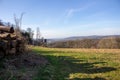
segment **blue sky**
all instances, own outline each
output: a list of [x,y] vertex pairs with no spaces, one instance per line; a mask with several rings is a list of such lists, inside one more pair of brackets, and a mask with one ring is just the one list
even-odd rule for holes
[[32,28],[34,31],[35,32],[36,32],[36,28],[39,27],[41,32],[42,36],[46,38],[61,38],[73,36],[80,36],[99,35],[120,35],[120,0],[0,0],[0,19],[6,22],[9,22],[14,23],[13,13],[14,14],[15,14],[19,17],[22,12],[25,12],[22,22],[22,29],[26,29],[28,27]]

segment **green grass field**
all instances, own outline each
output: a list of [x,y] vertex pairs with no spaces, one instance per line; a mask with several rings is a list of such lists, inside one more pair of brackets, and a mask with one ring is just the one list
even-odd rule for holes
[[32,50],[38,54],[42,55],[43,56],[48,60],[49,64],[48,64],[42,68],[38,70],[38,74],[34,77],[34,80],[120,80],[120,50],[118,49],[84,49],[74,49],[50,48],[36,47],[32,47]]

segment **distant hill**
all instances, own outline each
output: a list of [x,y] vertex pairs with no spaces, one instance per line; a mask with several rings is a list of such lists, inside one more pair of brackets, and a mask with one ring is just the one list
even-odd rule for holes
[[74,36],[65,38],[61,38],[57,39],[59,38],[53,39],[48,39],[47,38],[48,42],[52,43],[50,42],[63,41],[72,40],[76,40],[89,39],[99,39],[107,37],[120,37],[120,35],[104,35],[106,36],[98,35],[93,35],[91,36]]
[[78,40],[85,39],[99,39],[107,37],[120,37],[120,35],[112,35],[100,36],[95,35],[91,36],[76,36],[65,38],[65,40],[75,40],[80,39]]

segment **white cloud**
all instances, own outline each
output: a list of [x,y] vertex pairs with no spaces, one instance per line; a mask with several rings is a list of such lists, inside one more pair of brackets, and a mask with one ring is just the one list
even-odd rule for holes
[[65,11],[66,14],[65,15],[67,18],[72,17],[75,13],[85,10],[89,8],[95,4],[95,2],[91,2],[93,3],[86,4],[83,6],[79,8],[72,8]]
[[64,14],[65,14],[64,17],[64,22],[65,24],[68,23],[69,18],[70,18],[76,14],[74,13],[78,13],[88,9],[89,8],[95,4],[97,4],[95,2],[91,2],[91,3],[84,4],[84,5],[78,8],[71,8],[66,10]]

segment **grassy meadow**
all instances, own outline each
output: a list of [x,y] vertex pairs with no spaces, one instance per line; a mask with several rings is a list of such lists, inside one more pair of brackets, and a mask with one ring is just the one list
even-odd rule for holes
[[32,50],[38,54],[42,55],[43,56],[47,59],[49,63],[45,66],[44,67],[39,69],[37,75],[32,79],[37,80],[119,80],[120,78],[120,50],[118,49],[78,49],[60,48],[51,48],[35,47],[31,47]]

